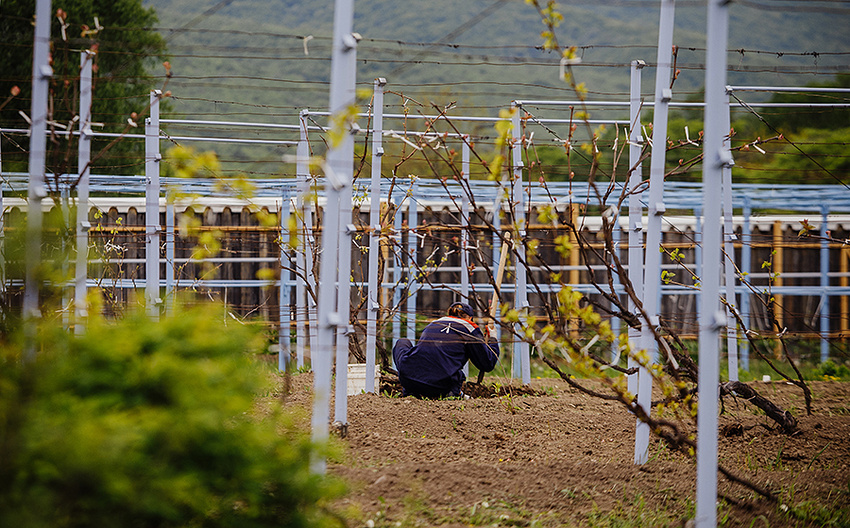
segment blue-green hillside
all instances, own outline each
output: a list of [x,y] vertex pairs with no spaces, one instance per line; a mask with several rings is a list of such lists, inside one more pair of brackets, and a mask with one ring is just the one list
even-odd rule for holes
[[[355,1],[355,29],[363,38],[358,47],[358,85],[367,89],[376,77],[388,78],[387,111],[433,114],[435,108],[455,104],[452,115],[495,115],[513,100],[574,98],[558,77],[558,54],[540,50],[542,25],[535,9],[522,0],[417,0],[413,1],[361,0]],[[238,0],[219,2],[204,0],[147,0],[159,12],[159,31],[167,39],[174,75],[167,86],[173,93],[172,111],[189,118],[246,120],[295,124],[300,109],[324,110],[327,106],[333,9],[331,0]],[[837,74],[848,72],[850,52],[845,33],[850,21],[850,10],[835,2],[807,2],[804,10],[798,2],[769,1],[734,2],[730,13],[729,84],[741,85],[799,86],[834,82]],[[559,9],[565,16],[556,33],[562,46],[577,46],[582,63],[574,69],[576,80],[585,84],[590,99],[624,101],[628,95],[629,61],[643,58],[650,66],[643,71],[643,93],[651,98],[654,85],[659,2],[635,0],[610,0],[599,2],[561,2]],[[677,2],[675,37],[678,75],[673,86],[675,100],[699,100],[704,82],[705,2]],[[220,151],[225,162],[242,160],[245,172],[267,173],[283,151],[233,146]],[[673,138],[684,137],[684,123],[695,136],[701,128],[700,112],[678,113]],[[738,128],[759,137],[772,133],[738,113]],[[569,117],[567,108],[527,108],[547,117]],[[623,111],[593,110],[593,117],[624,119]],[[770,94],[746,94],[748,102],[766,101]],[[465,129],[479,133],[493,132],[490,124]],[[564,137],[564,127],[553,130],[553,137]]]

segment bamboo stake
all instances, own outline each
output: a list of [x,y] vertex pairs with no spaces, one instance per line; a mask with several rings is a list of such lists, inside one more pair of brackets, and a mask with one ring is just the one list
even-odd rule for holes
[[[507,257],[511,244],[511,233],[506,231],[505,241],[502,245],[497,273],[495,279],[495,291],[490,303],[489,314],[492,319],[495,319],[496,314],[499,304],[499,298],[500,290],[506,266]],[[478,384],[482,383],[484,375],[484,371],[479,371],[477,381]]]

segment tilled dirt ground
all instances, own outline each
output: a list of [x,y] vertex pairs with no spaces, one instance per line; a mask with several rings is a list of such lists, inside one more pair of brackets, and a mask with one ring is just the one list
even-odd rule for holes
[[[387,395],[365,394],[349,397],[347,436],[341,440],[343,457],[329,464],[329,473],[349,482],[350,493],[332,506],[352,526],[682,526],[694,515],[695,459],[673,452],[657,439],[651,442],[648,463],[638,466],[633,463],[635,419],[619,404],[590,397],[555,379],[534,380],[529,387],[512,387],[509,379],[485,378],[491,397],[433,401]],[[758,497],[750,490],[720,477],[718,523],[723,526],[850,526],[850,383],[812,382],[814,415],[806,416],[802,391],[784,382],[750,383],[759,393],[798,417],[800,431],[790,436],[777,431],[761,411],[739,400],[725,399],[725,413],[720,416],[720,427],[741,433],[720,437],[719,460],[727,469],[778,495],[777,503]],[[287,402],[310,408],[312,376],[303,373],[292,378]],[[588,387],[598,387],[597,382],[582,380]]]

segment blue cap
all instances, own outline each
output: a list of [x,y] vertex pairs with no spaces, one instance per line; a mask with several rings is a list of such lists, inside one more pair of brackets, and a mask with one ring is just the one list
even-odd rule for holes
[[471,306],[465,303],[459,302],[454,302],[448,309],[447,314],[451,315],[455,314],[460,315],[459,311],[460,312],[464,312],[470,318],[474,317],[474,312]]

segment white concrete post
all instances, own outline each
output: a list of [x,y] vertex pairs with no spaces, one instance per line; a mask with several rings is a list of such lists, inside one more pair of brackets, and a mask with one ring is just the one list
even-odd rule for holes
[[[666,210],[663,200],[663,193],[666,149],[668,106],[672,98],[670,86],[675,5],[673,0],[662,0],[660,11],[659,33],[657,54],[652,143],[645,264],[644,291],[643,301],[645,310],[650,321],[644,323],[641,335],[642,348],[646,349],[652,363],[657,361],[657,345],[650,327],[658,327],[661,258],[660,248],[661,244],[662,217]],[[651,412],[652,377],[646,369],[641,368],[639,373],[637,404],[643,408],[648,416]],[[648,459],[649,425],[639,421],[636,430],[635,464],[644,464]]]
[[370,221],[368,275],[366,349],[366,377],[365,392],[370,393],[376,392],[375,382],[377,335],[377,322],[380,306],[380,298],[382,287],[382,281],[379,275],[379,261],[381,230],[380,220],[381,200],[381,177],[383,150],[382,141],[383,131],[383,107],[385,79],[379,78],[374,81],[374,91],[372,107],[372,158],[370,200]]
[[699,323],[699,399],[697,451],[696,512],[695,523],[698,528],[712,528],[716,526],[717,508],[717,452],[719,381],[719,330],[725,326],[725,312],[720,310],[719,297],[721,243],[720,216],[720,193],[723,167],[733,164],[731,154],[723,144],[723,138],[729,131],[725,128],[726,74],[727,66],[726,49],[728,33],[728,0],[709,0],[708,7],[705,95],[705,106],[703,154],[703,198],[704,210],[701,314]]
[[[620,222],[620,212],[619,210],[610,218],[613,224],[612,229],[612,244],[615,252],[620,253],[617,257],[621,257],[622,253],[620,247],[621,242],[623,239],[623,233]],[[618,339],[611,344],[611,363],[618,363],[620,358],[619,345]],[[621,318],[612,315],[610,322],[611,328],[614,335],[620,335],[621,331]],[[618,273],[612,273],[613,294],[620,297],[621,283],[620,277]],[[613,303],[609,303],[611,310],[616,312],[617,308]],[[613,266],[613,258],[607,260],[606,265]]]
[[[71,217],[70,196],[70,185],[60,185],[59,189],[60,195],[60,208],[62,220],[64,225],[71,226],[75,224]],[[62,306],[69,306],[72,302],[72,297],[71,292],[68,288],[62,287]],[[63,327],[69,329],[72,318],[71,313],[67,310],[62,310],[61,317]],[[64,277],[68,276],[70,271],[69,266],[70,264],[68,259],[62,259],[61,265],[61,276]],[[64,239],[60,241],[60,250],[63,255],[68,251],[68,242]]]
[[[642,194],[639,190],[643,180],[640,159],[643,143],[640,113],[642,105],[641,90],[641,69],[646,66],[643,60],[631,61],[630,95],[629,166],[633,169],[629,176],[627,187],[629,192],[628,199],[629,216],[628,225],[628,274],[629,280],[637,296],[642,296],[644,288],[643,247]],[[640,342],[641,328],[629,327],[628,333],[631,345],[636,350]],[[628,391],[635,396],[638,391],[638,373],[628,376]],[[638,313],[635,303],[630,297],[628,302],[629,310],[633,313]],[[628,368],[637,367],[637,363],[630,354],[628,361]]]
[[829,206],[825,203],[821,209],[822,220],[820,233],[822,238],[820,248],[820,279],[822,290],[821,296],[820,325],[820,360],[822,364],[829,359],[829,333],[830,329],[829,320],[829,296],[827,292],[829,288],[829,241],[827,238]]
[[[311,189],[310,184],[312,177],[309,168],[309,159],[310,155],[307,118],[309,114],[309,110],[302,110],[299,117],[300,129],[300,140],[298,146],[297,162],[298,166],[297,171],[299,184],[298,199],[298,208],[302,217],[301,229],[303,234],[299,234],[302,249],[301,260],[297,265],[303,272],[306,279],[306,285],[314,294],[318,296],[318,288],[314,271],[314,250],[317,246],[313,230],[313,206],[318,207],[318,193]],[[306,339],[309,338],[309,346],[311,353],[318,348],[317,299],[305,292],[305,282],[301,282],[302,291],[299,296],[301,304],[298,311],[305,319],[308,326]],[[299,367],[303,366],[304,357],[302,344],[301,363]]]
[[470,303],[469,294],[469,257],[468,253],[469,241],[470,218],[468,188],[470,165],[470,157],[469,136],[464,136],[462,146],[461,191],[461,223],[462,221],[460,262],[461,270],[460,274],[461,284],[461,295],[463,302]]
[[88,216],[89,208],[89,185],[91,149],[92,63],[94,54],[85,49],[81,55],[79,122],[77,203],[76,218],[76,251],[74,301],[75,313],[75,333],[80,334],[84,332],[87,315],[87,297],[88,234],[90,227]]
[[[312,273],[312,258],[312,247],[308,234],[312,223],[311,204],[305,205],[309,187],[309,148],[307,136],[305,113],[302,111],[300,120],[301,138],[297,146],[296,155],[296,209],[298,213],[298,247],[296,251],[296,300],[295,304],[296,318],[296,368],[303,368],[305,361],[305,345],[309,338],[307,327],[311,306],[306,297],[305,276],[308,280]],[[315,326],[311,322],[309,329],[311,335]],[[310,219],[307,223],[308,214]]]
[[415,342],[416,336],[415,328],[416,320],[416,303],[418,288],[418,284],[416,280],[417,271],[416,264],[418,260],[418,254],[419,240],[417,236],[418,216],[419,185],[417,179],[412,182],[411,189],[411,193],[408,203],[408,234],[407,238],[408,244],[408,272],[407,270],[408,295],[406,301],[406,329],[405,336]]
[[174,311],[176,302],[175,276],[175,214],[174,203],[169,192],[166,196],[165,225],[165,311],[167,315],[174,315]]
[[[353,136],[344,129],[340,141],[332,145],[327,154],[326,170],[326,200],[324,214],[320,276],[321,287],[318,308],[319,329],[318,334],[318,350],[312,351],[314,378],[314,403],[311,423],[313,441],[319,443],[327,442],[329,428],[328,420],[333,343],[337,328],[348,324],[347,310],[342,314],[337,303],[335,283],[339,278],[338,270],[339,258],[339,227],[341,202],[349,192],[353,175],[353,157],[354,145]],[[332,117],[342,115],[350,105],[355,104],[356,50],[357,41],[352,33],[354,4],[352,0],[335,0],[334,31],[330,85],[329,109]],[[313,472],[320,473],[326,472],[326,459],[317,458],[312,461]]]
[[278,350],[278,367],[280,371],[285,371],[290,361],[291,319],[291,313],[290,309],[291,297],[290,293],[291,283],[290,279],[291,271],[290,247],[288,241],[288,226],[291,213],[291,200],[289,188],[284,188],[281,197],[281,205],[279,209],[280,241],[280,268],[279,291]]
[[[731,165],[724,165],[722,169],[722,177],[724,248],[726,255],[724,262],[724,294],[727,302],[731,308],[726,310],[727,317],[726,330],[728,377],[729,381],[738,381],[738,369],[737,324],[730,310],[737,307],[735,288],[736,284],[734,242],[736,238],[733,225],[732,170]],[[730,133],[731,129],[729,100],[727,96],[724,100],[723,123],[724,149],[728,151],[731,143]]]
[[[501,240],[500,236],[501,226],[501,220],[502,200],[504,192],[504,181],[500,181],[500,185],[496,192],[496,198],[493,205],[493,214],[492,223],[494,231],[492,235],[492,272],[494,277],[498,270],[498,264],[500,260],[501,250]],[[520,358],[513,350],[512,353],[511,377],[514,378],[521,376],[521,369]],[[502,328],[500,325],[496,325],[496,335],[497,339],[501,344]]]
[[150,114],[145,123],[145,174],[146,180],[145,203],[145,226],[146,256],[145,279],[146,306],[148,315],[155,319],[159,319],[161,302],[160,293],[160,237],[161,227],[159,219],[160,179],[160,163],[161,159],[159,137],[160,118],[159,113],[159,104],[161,96],[161,91],[155,90],[150,93]]
[[[469,294],[469,258],[468,253],[470,221],[468,188],[470,165],[470,157],[469,136],[462,136],[462,144],[461,189],[461,217],[462,227],[460,243],[460,261],[461,297],[462,301],[471,305]],[[468,377],[469,373],[469,361],[463,367],[464,375]]]
[[[524,325],[526,321],[525,312],[529,306],[527,295],[527,281],[526,270],[523,262],[525,255],[526,218],[525,213],[526,204],[523,183],[522,139],[521,118],[522,107],[515,102],[511,104],[515,110],[512,119],[512,160],[513,180],[512,203],[515,223],[519,229],[519,233],[515,245],[516,256],[515,261],[515,308],[520,314],[520,325]],[[529,344],[521,339],[515,343],[514,354],[519,357],[520,373],[523,384],[530,384],[530,357]]]
[[[694,253],[696,276],[701,278],[703,271],[703,247],[702,243],[703,237],[703,208],[701,206],[693,208],[694,223],[695,227],[694,230],[693,239],[695,244]],[[696,298],[695,306],[696,308],[696,318],[698,323],[700,318],[701,308],[701,300],[702,292],[698,289],[695,294]]]
[[393,250],[393,282],[394,284],[392,301],[394,313],[393,322],[393,335],[392,342],[393,346],[401,337],[401,290],[402,268],[403,262],[402,257],[404,252],[403,248],[402,225],[403,215],[401,205],[404,197],[398,193],[393,193],[392,200],[396,208],[394,218],[394,230],[393,239],[397,242],[397,246]]
[[[334,421],[343,424],[347,424],[347,381],[350,338],[355,331],[350,324],[351,284],[351,255],[352,235],[357,232],[352,220],[353,211],[352,198],[353,162],[353,136],[345,134],[350,137],[351,151],[348,163],[346,168],[350,175],[347,184],[339,192],[338,258],[337,297],[337,312],[339,316],[339,322],[336,326],[335,357],[335,382]],[[351,104],[355,103],[352,98]]]
[[[743,273],[749,273],[751,269],[751,239],[750,218],[752,211],[750,196],[744,196],[742,236],[741,269]],[[742,290],[740,305],[740,312],[744,327],[742,331],[749,329],[750,319],[749,315],[750,311],[750,295],[746,288]],[[742,340],[740,350],[741,358],[741,368],[745,371],[749,371],[749,342],[746,338]]]
[[49,80],[54,73],[48,62],[51,18],[51,0],[37,0],[33,58],[29,166],[29,175],[27,205],[27,231],[25,255],[25,287],[23,305],[26,341],[25,359],[30,361],[35,359],[35,320],[40,317],[39,306],[40,277],[38,271],[41,265],[42,217],[42,200],[46,197],[45,176],[47,104]]

